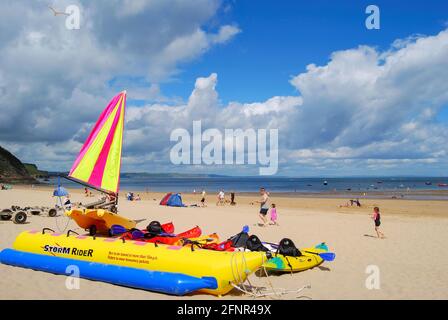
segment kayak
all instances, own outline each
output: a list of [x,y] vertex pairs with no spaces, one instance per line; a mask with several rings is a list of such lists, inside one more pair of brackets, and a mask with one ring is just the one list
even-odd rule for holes
[[122,226],[127,229],[131,229],[136,227],[136,223],[134,220],[130,220],[124,217],[110,211],[102,209],[80,209],[76,208],[68,211],[66,211],[66,215],[74,220],[78,225],[80,227],[86,230],[89,230],[89,235],[94,235],[98,233],[108,233],[110,229],[113,225],[118,225]]
[[276,253],[277,248],[273,245],[265,243],[262,244],[269,249],[273,254],[272,258],[263,264],[264,268],[269,271],[280,272],[297,272],[306,270],[320,265],[324,260],[317,254],[327,252],[329,248],[322,244],[318,245],[313,248],[307,248],[299,249],[302,254],[303,255],[298,257],[286,256]]
[[[136,241],[146,242],[153,243],[159,243],[173,245],[178,243],[183,239],[196,238],[201,236],[202,232],[200,228],[200,227],[197,226],[193,228],[184,232],[177,234],[176,235],[167,233],[165,234],[159,235],[149,238],[141,237],[143,238],[133,239]],[[128,232],[126,235],[122,236],[122,238],[124,238],[129,237]]]
[[80,276],[84,278],[148,290],[179,295],[191,292],[200,292],[218,295],[226,294],[233,289],[232,284],[240,284],[266,261],[266,253],[258,252],[225,252],[197,249],[193,250],[189,247],[163,245],[156,245],[144,242],[107,237],[106,238],[55,233],[43,233],[43,231],[25,231],[18,235],[13,245],[13,249],[5,249],[0,254],[0,261],[5,264],[53,273],[66,275],[67,266],[77,266],[80,270]]

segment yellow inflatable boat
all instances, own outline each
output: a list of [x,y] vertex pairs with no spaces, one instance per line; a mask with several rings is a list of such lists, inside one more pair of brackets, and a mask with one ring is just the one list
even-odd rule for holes
[[131,229],[136,227],[136,223],[134,220],[130,220],[124,217],[110,211],[103,209],[82,209],[76,208],[69,211],[66,211],[66,215],[71,218],[82,228],[89,231],[90,235],[94,235],[97,233],[104,233],[108,232],[112,225],[119,225],[127,229]]
[[[214,285],[207,288],[200,287],[197,291],[218,295],[223,295],[233,289],[232,283],[239,284],[245,280],[249,274],[255,271],[267,260],[266,253],[258,252],[225,252],[206,250],[188,246],[173,246],[113,238],[105,238],[54,233],[44,233],[40,231],[25,231],[18,235],[13,245],[14,252],[5,252],[4,263],[37,269],[30,265],[16,260],[25,259],[35,261],[35,257],[52,259],[45,264],[52,264],[54,260],[68,259],[72,261],[87,262],[104,266],[119,266],[134,270],[136,269],[159,272],[157,282],[159,284],[174,278],[177,282],[181,283],[180,276],[187,276],[193,279],[213,279]],[[127,275],[126,270],[115,273],[120,274],[120,280],[126,279]],[[20,253],[30,253],[32,257],[21,257]],[[102,279],[94,275],[93,279]],[[44,271],[54,272],[49,269]]]

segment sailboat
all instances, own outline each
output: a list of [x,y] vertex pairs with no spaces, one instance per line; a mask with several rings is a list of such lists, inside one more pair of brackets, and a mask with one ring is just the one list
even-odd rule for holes
[[73,219],[82,229],[89,230],[90,235],[101,233],[109,232],[112,225],[117,224],[129,229],[136,227],[136,222],[128,219],[117,214],[118,197],[121,163],[122,144],[123,136],[125,107],[126,103],[126,91],[122,91],[111,100],[98,119],[84,144],[81,149],[66,178],[82,185],[99,191],[106,195],[103,199],[84,208],[73,208],[72,210],[66,211],[66,215]]

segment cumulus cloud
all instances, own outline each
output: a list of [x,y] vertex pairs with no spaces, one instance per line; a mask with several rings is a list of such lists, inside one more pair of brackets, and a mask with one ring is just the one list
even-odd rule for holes
[[[242,31],[234,25],[224,25],[210,32],[201,27],[217,12],[219,1],[184,2],[180,1],[124,1],[122,7],[117,0],[99,1],[78,1],[83,13],[82,28],[75,32],[66,30],[63,23],[48,12],[44,1],[29,2],[17,1],[0,5],[0,10],[11,14],[0,21],[0,96],[0,141],[20,156],[49,168],[56,165],[67,169],[100,111],[117,90],[107,84],[118,77],[144,79],[148,89],[130,88],[127,95],[131,100],[158,97],[159,102],[138,106],[129,103],[126,118],[123,166],[125,170],[169,170],[170,132],[177,128],[191,129],[193,120],[202,120],[202,128],[233,129],[279,129],[279,174],[366,174],[366,169],[375,172],[408,168],[410,173],[427,172],[446,172],[448,165],[446,160],[448,131],[446,124],[437,122],[437,116],[448,104],[448,84],[445,79],[448,68],[448,30],[432,36],[418,35],[395,41],[386,52],[367,46],[332,52],[328,63],[320,66],[310,63],[305,71],[291,78],[290,83],[298,92],[292,96],[275,96],[263,101],[249,103],[231,102],[225,105],[219,99],[217,74],[213,73],[197,79],[190,97],[184,102],[162,96],[158,82],[176,74],[181,64],[195,59],[214,46],[224,44]],[[42,154],[36,155],[33,149],[42,150]],[[18,12],[27,18],[20,20]]]
[[[445,80],[448,63],[448,30],[433,36],[417,36],[393,45],[386,52],[379,52],[375,48],[364,46],[332,53],[328,64],[321,66],[310,64],[305,72],[293,77],[290,81],[300,94],[296,96],[277,96],[262,102],[244,103],[233,102],[221,106],[216,89],[217,77],[215,73],[206,78],[199,78],[187,104],[175,106],[149,105],[132,111],[139,122],[134,127],[137,132],[144,131],[157,119],[164,119],[162,129],[149,129],[166,137],[176,127],[190,128],[193,120],[201,119],[204,128],[279,128],[280,156],[284,171],[295,173],[299,167],[333,173],[344,170],[359,174],[365,174],[364,168],[374,171],[382,168],[409,169],[408,173],[416,173],[410,168],[424,166],[434,168],[446,168],[448,129],[446,125],[435,121],[436,116],[448,102],[448,85]],[[167,155],[166,140],[155,148],[156,152]],[[143,135],[136,145],[145,146]]]
[[80,0],[62,0],[53,5],[57,11],[64,11],[68,5],[77,5],[81,10],[81,30],[68,30],[65,26],[65,16],[54,16],[48,7],[48,2],[43,0],[31,1],[18,0],[1,3],[0,38],[0,140],[4,144],[29,143],[52,144],[55,148],[57,143],[70,140],[79,141],[85,138],[86,127],[93,122],[107,101],[118,89],[109,84],[118,77],[144,79],[144,86],[127,87],[129,94],[143,100],[154,98],[161,101],[175,101],[160,94],[159,84],[178,72],[178,64],[196,58],[214,46],[230,40],[240,30],[232,26],[218,26],[216,31],[205,32],[202,27],[215,15],[221,3],[217,0],[178,1],[174,0],[135,1],[101,0],[96,1]]

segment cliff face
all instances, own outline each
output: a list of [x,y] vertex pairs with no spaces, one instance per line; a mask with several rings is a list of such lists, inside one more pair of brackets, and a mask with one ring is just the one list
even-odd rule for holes
[[8,151],[0,146],[0,182],[5,183],[33,183],[37,182],[28,172],[22,162],[16,157]]

